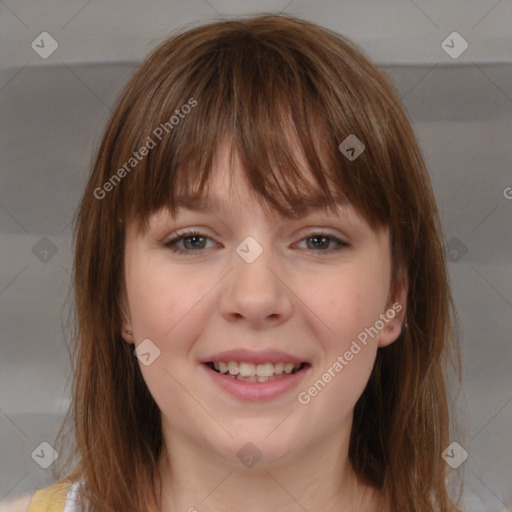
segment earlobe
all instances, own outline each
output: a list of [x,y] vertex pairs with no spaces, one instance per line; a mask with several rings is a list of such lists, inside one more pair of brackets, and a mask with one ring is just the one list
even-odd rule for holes
[[395,318],[387,324],[381,332],[378,343],[378,347],[384,347],[388,346],[397,340],[399,336],[404,328],[403,322],[399,318]]
[[408,291],[407,286],[402,286],[401,290],[394,302],[388,305],[385,316],[388,320],[381,332],[378,343],[378,347],[385,347],[396,341],[403,330],[407,328],[406,313],[406,307]]
[[123,326],[121,330],[121,336],[126,342],[130,343],[134,343],[133,336],[133,332],[130,328],[130,323],[131,323],[129,314],[127,312],[127,302],[126,293],[124,287],[120,298],[119,305],[122,319],[123,323]]
[[123,328],[122,331],[121,335],[126,342],[129,343],[134,343],[133,336],[133,331],[127,328]]

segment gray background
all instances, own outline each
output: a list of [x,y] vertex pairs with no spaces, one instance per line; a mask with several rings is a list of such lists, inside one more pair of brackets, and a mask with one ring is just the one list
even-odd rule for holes
[[[70,224],[78,203],[90,163],[117,95],[146,54],[175,28],[219,18],[263,12],[284,12],[304,17],[351,37],[394,81],[411,117],[430,169],[448,244],[453,291],[462,322],[463,388],[455,409],[462,422],[465,404],[469,413],[468,442],[456,431],[452,439],[465,447],[470,457],[455,472],[464,470],[467,486],[465,511],[512,511],[512,464],[511,451],[512,397],[510,320],[512,309],[512,5],[511,1],[481,0],[422,1],[418,0],[360,1],[265,0],[240,2],[224,0],[152,1],[48,1],[0,0],[0,95],[2,140],[0,166],[0,502],[51,484],[50,472],[37,466],[30,454],[44,441],[52,443],[68,403],[71,372],[63,332],[69,306],[68,294],[72,256]],[[45,30],[59,43],[56,52],[43,60],[30,45]],[[456,30],[470,45],[458,58],[450,57],[440,44]]]

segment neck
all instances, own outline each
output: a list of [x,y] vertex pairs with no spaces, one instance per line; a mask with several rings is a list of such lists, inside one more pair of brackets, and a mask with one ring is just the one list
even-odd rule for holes
[[216,454],[210,453],[176,431],[166,438],[172,440],[171,449],[163,451],[160,461],[160,473],[162,477],[162,488],[160,512],[226,512],[234,510],[243,510],[249,512],[289,511],[328,512],[377,512],[380,495],[378,490],[362,483],[357,478],[348,459],[348,438],[343,442],[337,451],[333,451],[332,439],[328,439],[303,453],[297,452],[265,465],[257,464],[250,468],[228,462]]

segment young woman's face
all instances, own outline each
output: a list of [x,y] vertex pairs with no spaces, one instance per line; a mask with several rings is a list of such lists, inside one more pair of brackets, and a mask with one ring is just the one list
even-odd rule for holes
[[[364,390],[374,363],[377,349],[394,341],[400,333],[405,297],[388,298],[391,274],[389,231],[375,232],[350,206],[340,207],[338,216],[321,209],[295,220],[265,213],[243,180],[238,161],[230,172],[226,146],[222,146],[215,164],[211,208],[203,212],[181,209],[175,219],[164,209],[153,216],[147,234],[139,233],[133,223],[127,227],[125,251],[126,325],[134,335],[122,334],[128,342],[135,344],[143,376],[151,393],[162,412],[162,424],[165,440],[186,439],[204,451],[235,463],[250,465],[250,458],[260,464],[289,460],[323,443],[339,444],[349,436],[354,405]],[[167,242],[191,229],[199,232],[166,247]],[[229,375],[240,373],[259,375],[243,380]],[[304,363],[301,370],[288,374],[294,363]],[[234,190],[229,189],[229,172],[234,173]],[[219,374],[207,363],[213,363],[228,375]]]

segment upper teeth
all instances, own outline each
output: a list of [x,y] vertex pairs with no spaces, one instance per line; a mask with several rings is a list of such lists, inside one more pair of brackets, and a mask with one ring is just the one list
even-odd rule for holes
[[242,362],[230,361],[228,362],[213,362],[215,369],[223,373],[229,373],[231,375],[239,375],[243,377],[250,377],[254,376],[269,377],[273,375],[280,375],[284,372],[290,374],[295,369],[299,369],[302,363],[285,363],[281,362],[275,363],[270,363],[256,364],[248,362]]

